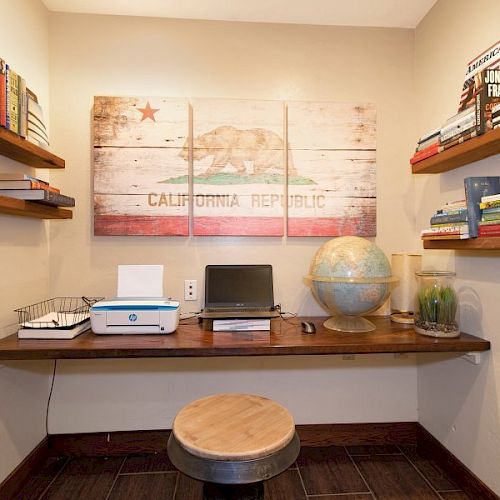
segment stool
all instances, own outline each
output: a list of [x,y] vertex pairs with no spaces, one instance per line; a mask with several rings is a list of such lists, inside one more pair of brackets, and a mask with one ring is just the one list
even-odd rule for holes
[[167,447],[169,458],[176,468],[187,475],[204,482],[203,493],[205,500],[262,500],[264,492],[263,481],[281,473],[294,463],[300,450],[300,443],[291,414],[282,406],[272,400],[254,395],[228,393],[206,397],[195,401],[182,408],[175,418]]

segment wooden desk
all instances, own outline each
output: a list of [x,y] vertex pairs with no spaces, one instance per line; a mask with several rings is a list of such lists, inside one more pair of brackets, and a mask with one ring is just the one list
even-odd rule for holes
[[169,335],[95,335],[90,330],[71,340],[19,340],[15,334],[0,340],[0,360],[77,359],[92,358],[196,357],[235,356],[315,355],[340,354],[431,352],[453,352],[486,351],[490,349],[490,342],[464,333],[453,339],[439,339],[416,334],[411,327],[391,322],[387,317],[371,317],[377,328],[374,332],[355,334],[332,331],[322,327],[323,318],[306,318],[315,322],[317,330],[315,334],[301,333],[300,318],[272,320],[272,332],[217,332],[205,331],[195,318],[181,323],[177,331]]

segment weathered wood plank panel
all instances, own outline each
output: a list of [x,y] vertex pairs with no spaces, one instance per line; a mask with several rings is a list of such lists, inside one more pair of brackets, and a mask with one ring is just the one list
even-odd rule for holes
[[189,235],[189,169],[183,154],[189,128],[189,109],[187,100],[158,97],[94,97],[94,233],[100,235],[148,235]]
[[374,104],[362,103],[322,102],[288,102],[287,106],[288,140],[291,149],[321,150],[342,149],[376,149],[376,112]]
[[[246,235],[275,236],[284,234],[283,209],[285,144],[283,139],[284,123],[284,103],[273,101],[261,101],[200,99],[193,101],[193,190],[194,194],[193,209],[193,231],[195,235]],[[232,204],[212,203],[212,200],[219,200],[231,196]]]
[[160,148],[114,148],[104,147],[94,149],[94,193],[99,194],[135,194],[165,191],[178,193],[188,191],[188,173],[185,162],[180,156],[182,149]]
[[94,101],[94,146],[133,147],[183,147],[188,134],[188,101],[184,99],[177,99],[161,97],[125,97],[95,96]]
[[288,236],[338,236],[347,235],[374,236],[376,232],[376,163],[375,138],[376,134],[375,107],[369,104],[331,103],[299,103],[288,103],[287,110],[288,138],[288,209],[287,232]]

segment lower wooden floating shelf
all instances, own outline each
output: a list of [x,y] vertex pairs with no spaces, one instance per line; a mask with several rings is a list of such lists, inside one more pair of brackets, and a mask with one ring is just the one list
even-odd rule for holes
[[448,239],[442,240],[424,240],[423,245],[424,249],[437,249],[460,250],[500,250],[500,237],[481,237],[479,238],[473,238],[462,240],[452,240]]
[[42,219],[72,219],[72,211],[67,209],[42,204],[3,196],[0,196],[0,214],[3,214]]
[[[491,347],[489,341],[464,333],[456,338],[436,338],[419,335],[409,326],[391,322],[388,317],[369,317],[377,329],[372,332],[357,334],[328,330],[322,325],[326,318],[317,317],[311,318],[275,319],[271,320],[271,331],[239,332],[216,332],[204,330],[201,323],[195,320],[180,324],[176,332],[168,335],[97,335],[90,331],[86,332],[71,340],[46,340],[18,339],[16,334],[0,340],[0,360],[105,358],[180,357],[261,356],[350,354],[432,352],[453,352],[458,353],[486,351]],[[312,320],[316,327],[315,335],[301,332],[301,319]]]

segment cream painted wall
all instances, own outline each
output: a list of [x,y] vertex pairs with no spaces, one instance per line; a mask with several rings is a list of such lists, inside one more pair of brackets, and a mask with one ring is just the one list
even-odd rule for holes
[[[312,255],[326,239],[236,238],[93,237],[92,222],[91,111],[94,95],[140,95],[375,102],[378,112],[378,243],[386,253],[419,250],[419,242],[415,235],[413,180],[407,164],[415,135],[412,122],[405,122],[404,117],[412,114],[414,37],[412,30],[365,29],[212,22],[102,16],[54,14],[50,16],[51,92],[51,122],[55,147],[67,161],[66,172],[54,173],[50,178],[78,200],[73,222],[51,226],[51,293],[114,296],[117,264],[157,263],[166,265],[166,294],[181,298],[183,279],[194,278],[202,284],[204,266],[209,263],[271,263],[275,270],[275,296],[285,310],[306,314],[325,314],[315,303],[302,281]],[[298,422],[363,422],[417,420],[416,373],[413,357],[397,361],[391,356],[365,356],[350,364],[334,357],[267,359],[65,361],[58,366],[48,430],[53,433],[169,427],[174,413],[193,397],[225,390],[247,390],[273,396],[291,409]],[[183,312],[199,310],[200,304],[182,304]]]
[[[0,215],[0,338],[15,332],[17,319],[14,309],[47,298],[49,291],[49,238],[47,222],[26,218]],[[45,410],[48,393],[50,362],[18,362],[0,363],[0,481],[10,473],[21,461],[45,436]],[[2,22],[2,50],[0,57],[7,61],[19,74],[23,75],[48,112],[49,80],[48,13],[38,0],[0,0],[0,18]],[[38,171],[0,156],[0,172],[23,172],[47,178],[47,172]]]
[[[463,330],[490,340],[492,344],[492,351],[484,355],[481,366],[473,366],[460,359],[424,356],[419,357],[418,384],[419,421],[453,453],[498,494],[500,494],[500,353],[498,346],[498,299],[500,295],[500,252],[447,252],[427,251],[424,260],[427,264],[457,270],[457,286],[461,301],[461,324]],[[418,135],[437,126],[457,111],[466,65],[474,57],[499,40],[500,3],[496,0],[480,0],[472,5],[465,0],[440,0],[416,29],[416,58],[415,71]],[[434,209],[442,202],[463,197],[463,177],[500,174],[499,155],[443,174],[416,176],[416,201],[417,229],[423,228]]]

